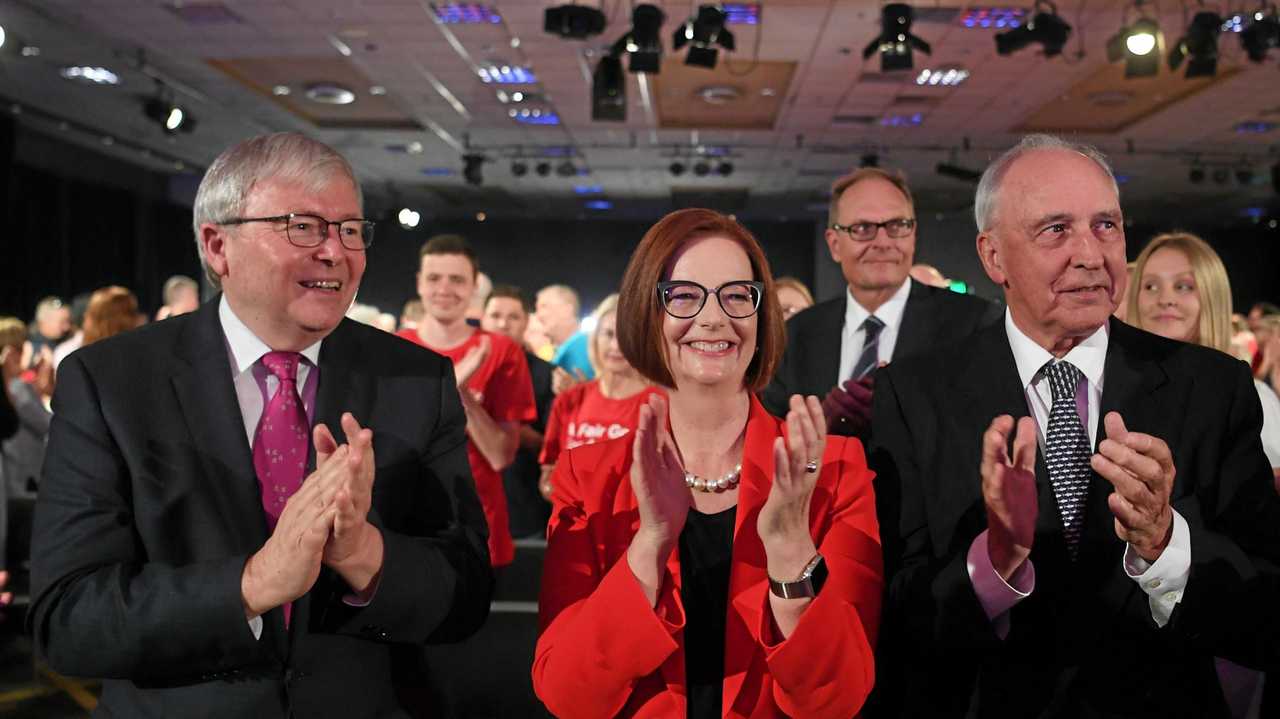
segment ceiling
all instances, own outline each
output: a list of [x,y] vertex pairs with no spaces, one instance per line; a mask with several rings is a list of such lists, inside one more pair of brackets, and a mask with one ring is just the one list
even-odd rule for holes
[[[1269,170],[1280,160],[1280,49],[1260,64],[1247,60],[1235,33],[1223,33],[1218,77],[1189,81],[1163,67],[1157,78],[1125,80],[1119,66],[1106,62],[1105,43],[1134,11],[1123,0],[1064,0],[1058,9],[1075,30],[1061,57],[1045,58],[1034,45],[1009,56],[996,55],[992,29],[965,27],[966,5],[917,5],[913,32],[932,45],[932,57],[916,53],[914,71],[886,74],[860,52],[879,32],[880,3],[867,0],[763,0],[757,25],[732,24],[737,51],[724,53],[716,70],[685,66],[670,49],[671,35],[696,4],[664,2],[666,58],[658,75],[626,75],[626,122],[592,121],[591,72],[603,51],[630,28],[630,6],[620,0],[603,0],[608,27],[591,40],[565,40],[542,31],[546,0],[506,0],[489,6],[479,24],[445,23],[426,0],[225,0],[216,3],[161,0],[8,0],[0,4],[0,25],[40,53],[0,58],[0,95],[23,125],[162,171],[196,176],[225,146],[252,134],[289,129],[311,133],[338,148],[353,162],[373,203],[387,207],[408,205],[437,216],[646,218],[695,201],[750,217],[799,218],[821,215],[830,181],[871,156],[908,174],[922,211],[960,217],[972,201],[973,183],[936,173],[940,161],[976,170],[1027,130],[1050,129],[1095,143],[1113,158],[1130,214],[1186,209],[1226,216],[1276,211]],[[193,132],[168,135],[141,110],[159,83],[198,121]],[[1167,1],[1148,5],[1171,44],[1188,24],[1183,6]],[[61,67],[104,66],[120,76],[119,86],[100,86],[62,79]],[[308,85],[332,82],[353,91],[355,102],[342,106],[316,104],[304,96]],[[915,83],[923,68],[958,68],[970,74],[958,88]],[[505,67],[531,70],[533,84],[485,84],[479,71]],[[463,154],[484,155],[482,187],[469,186],[461,173]],[[522,110],[558,117],[557,126],[517,123]],[[530,96],[537,102],[503,103],[498,90]],[[691,170],[702,159],[713,169],[703,177]],[[590,200],[608,200],[610,210],[588,209]],[[518,159],[530,170],[518,178],[511,169]],[[674,161],[688,168],[677,178],[668,169]],[[1202,182],[1190,181],[1192,167],[1204,169]],[[734,168],[727,177],[714,171],[724,161]],[[537,176],[539,162],[550,163],[548,177]]]

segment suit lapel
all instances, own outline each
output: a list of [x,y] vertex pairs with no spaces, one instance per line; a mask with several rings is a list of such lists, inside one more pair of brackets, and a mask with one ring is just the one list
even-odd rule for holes
[[775,438],[783,434],[780,422],[765,411],[758,401],[753,398],[745,437],[740,486],[735,522],[732,567],[729,588],[729,611],[726,624],[723,706],[726,713],[732,708],[750,673],[763,671],[758,658],[756,632],[762,619],[762,592],[767,591],[767,562],[763,545],[755,528],[759,512],[769,493],[773,475],[773,446]]
[[937,315],[932,296],[926,286],[921,283],[913,282],[905,306],[892,357],[907,357],[923,353],[929,349],[929,343],[933,341],[937,335],[934,329]]
[[819,313],[805,337],[796,339],[792,344],[805,347],[807,360],[803,369],[807,376],[797,379],[799,387],[813,386],[825,388],[818,393],[820,397],[829,389],[843,380],[839,375],[839,368],[846,302],[843,293],[840,299],[828,301],[816,306],[809,311]]
[[[183,363],[171,380],[184,419],[199,452],[205,475],[203,493],[217,502],[228,535],[237,552],[248,555],[260,550],[269,535],[250,445],[245,435],[243,417],[235,391],[227,345],[218,315],[219,299],[205,303],[180,335],[175,353]],[[275,628],[269,633],[278,656],[285,657],[286,646],[282,611],[271,611],[262,617],[264,624]]]

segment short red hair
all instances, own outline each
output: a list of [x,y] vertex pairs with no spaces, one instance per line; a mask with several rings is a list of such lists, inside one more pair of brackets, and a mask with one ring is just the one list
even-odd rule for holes
[[769,383],[779,363],[786,341],[785,327],[768,260],[754,236],[735,220],[712,210],[693,208],[669,213],[649,229],[633,254],[622,279],[617,315],[617,330],[620,349],[630,364],[649,380],[666,387],[675,387],[668,364],[662,326],[666,314],[657,294],[657,284],[668,277],[673,259],[680,249],[694,239],[713,236],[727,238],[740,246],[748,257],[755,279],[764,285],[758,313],[757,347],[743,379],[744,387],[750,391],[759,391]]

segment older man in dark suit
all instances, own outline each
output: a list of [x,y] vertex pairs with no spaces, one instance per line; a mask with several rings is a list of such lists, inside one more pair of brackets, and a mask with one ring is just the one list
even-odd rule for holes
[[30,626],[41,653],[58,672],[104,678],[101,715],[140,717],[405,717],[392,682],[393,653],[470,634],[487,615],[492,583],[485,543],[486,529],[468,469],[464,418],[450,364],[439,356],[343,318],[362,277],[374,226],[362,218],[360,190],[350,166],[333,149],[301,135],[285,133],[246,140],[223,153],[208,169],[193,209],[200,257],[222,294],[196,312],[106,340],[71,355],[62,365],[34,532]]
[[892,715],[940,717],[1220,717],[1228,712],[1214,672],[1215,655],[1255,665],[1275,652],[1277,636],[1257,636],[1275,611],[1249,594],[1275,585],[1274,560],[1280,552],[1280,506],[1259,440],[1262,416],[1246,365],[1224,354],[1142,332],[1110,318],[1126,282],[1124,224],[1114,175],[1096,150],[1035,134],[996,160],[985,172],[977,193],[978,251],[988,275],[1005,290],[1006,320],[943,352],[894,363],[877,376],[872,463],[880,486],[901,488],[899,512],[881,518],[882,533],[896,536],[885,633],[906,645],[899,667],[907,676],[903,708]]
[[915,254],[916,226],[913,198],[902,176],[876,168],[862,168],[837,180],[832,187],[828,226],[825,236],[832,259],[840,264],[849,291],[801,312],[788,322],[788,344],[780,367],[760,399],[774,415],[785,416],[791,394],[823,396],[823,405],[830,433],[868,438],[873,372],[879,364],[909,356],[956,341],[999,318],[999,307],[982,299],[912,281],[909,276]]

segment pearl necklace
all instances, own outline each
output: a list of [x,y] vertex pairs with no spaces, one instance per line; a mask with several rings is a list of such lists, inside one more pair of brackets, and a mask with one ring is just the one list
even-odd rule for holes
[[740,480],[741,465],[739,463],[735,468],[718,479],[703,479],[688,471],[684,473],[686,486],[697,491],[710,493],[727,491],[736,487]]

